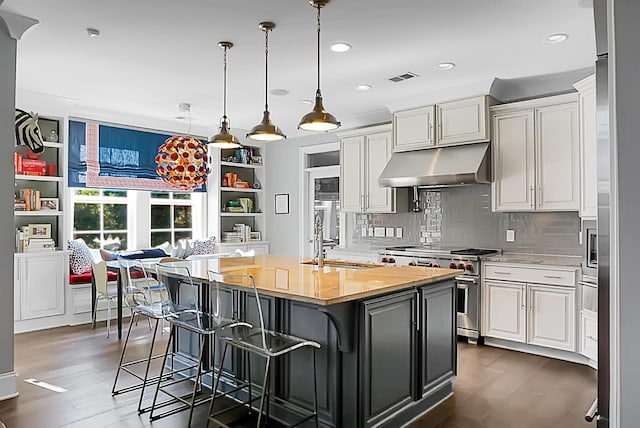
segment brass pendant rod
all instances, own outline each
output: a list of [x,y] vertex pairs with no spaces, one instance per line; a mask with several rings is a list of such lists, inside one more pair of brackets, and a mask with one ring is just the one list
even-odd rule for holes
[[227,117],[226,112],[227,87],[227,47],[226,45],[222,47],[224,52],[223,59],[223,114],[223,121],[226,121]]
[[319,94],[320,90],[320,52],[321,48],[320,43],[320,30],[321,32],[320,23],[320,16],[321,4],[317,2],[317,91]]
[[268,111],[268,42],[269,28],[264,28],[265,34],[265,111]]

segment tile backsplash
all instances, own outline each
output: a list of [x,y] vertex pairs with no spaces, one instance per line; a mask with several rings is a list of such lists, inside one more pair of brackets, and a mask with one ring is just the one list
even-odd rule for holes
[[[426,244],[453,247],[473,247],[498,248],[508,251],[544,254],[581,255],[581,249],[579,241],[580,219],[577,212],[543,212],[495,213],[491,211],[491,185],[475,185],[471,186],[446,188],[440,191],[420,190],[420,205],[423,211],[418,213],[408,212],[393,214],[347,214],[347,245],[352,247],[412,245]],[[371,236],[376,229],[380,232],[389,228],[402,228],[402,238],[387,236]],[[510,243],[506,242],[506,229],[515,230],[515,242]]]

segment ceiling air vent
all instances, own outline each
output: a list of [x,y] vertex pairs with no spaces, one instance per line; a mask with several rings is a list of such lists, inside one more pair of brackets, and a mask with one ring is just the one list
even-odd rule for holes
[[410,72],[406,72],[406,73],[396,76],[387,79],[393,82],[399,82],[413,78],[418,76],[417,74]]

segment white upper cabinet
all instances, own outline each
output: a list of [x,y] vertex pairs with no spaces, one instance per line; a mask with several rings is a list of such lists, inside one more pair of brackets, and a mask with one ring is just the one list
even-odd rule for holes
[[435,125],[435,105],[423,107],[409,110],[401,111],[394,113],[393,123],[394,139],[395,142],[394,151],[407,151],[421,149],[435,145],[435,133],[434,129]]
[[496,106],[492,110],[493,132],[493,153],[494,181],[492,185],[493,211],[578,211],[580,207],[580,175],[578,119],[577,98],[575,94],[564,95]]
[[592,75],[574,84],[574,86],[578,91],[578,101],[579,121],[580,129],[579,133],[580,139],[580,158],[581,180],[580,192],[581,196],[580,215],[583,218],[595,219],[597,216],[597,150],[596,117],[595,75]]
[[396,189],[383,187],[378,184],[378,178],[392,155],[392,143],[390,127],[386,125],[371,127],[340,133],[341,140],[340,159],[340,203],[341,211],[350,212],[393,213],[396,209]]
[[450,144],[486,141],[490,139],[489,124],[489,105],[493,103],[493,99],[487,95],[448,102],[407,110],[395,112],[393,121],[394,139],[394,151],[406,151],[424,149],[437,144]]

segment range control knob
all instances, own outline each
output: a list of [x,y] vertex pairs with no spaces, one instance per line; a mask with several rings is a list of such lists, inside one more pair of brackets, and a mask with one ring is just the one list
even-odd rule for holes
[[392,257],[388,259],[388,262],[394,264],[395,264],[396,261],[395,258]]
[[467,270],[469,272],[474,272],[474,266],[471,264],[466,264],[465,266],[465,270]]
[[465,265],[462,263],[458,263],[457,266],[458,269],[465,269]]
[[381,260],[382,263],[388,263],[389,261],[390,260],[386,257],[382,257]]
[[432,263],[431,262],[430,267],[439,268],[440,268],[440,265],[437,263]]
[[456,263],[451,262],[449,265],[449,268],[452,269],[456,269],[457,267]]

